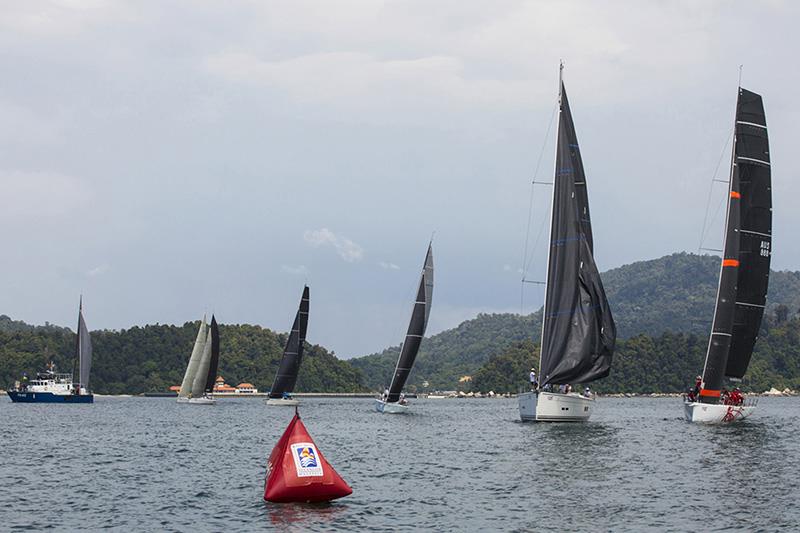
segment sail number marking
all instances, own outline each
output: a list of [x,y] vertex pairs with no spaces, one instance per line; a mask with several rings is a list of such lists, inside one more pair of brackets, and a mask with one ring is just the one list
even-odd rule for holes
[[760,255],[763,257],[769,257],[770,255],[770,242],[766,241],[761,241],[760,248]]

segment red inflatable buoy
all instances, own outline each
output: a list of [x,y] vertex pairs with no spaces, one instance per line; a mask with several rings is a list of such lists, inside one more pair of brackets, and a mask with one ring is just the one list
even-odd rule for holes
[[264,500],[277,503],[298,502],[321,502],[343,497],[352,493],[352,489],[328,463],[311,437],[296,412],[294,417],[270,454],[267,467]]

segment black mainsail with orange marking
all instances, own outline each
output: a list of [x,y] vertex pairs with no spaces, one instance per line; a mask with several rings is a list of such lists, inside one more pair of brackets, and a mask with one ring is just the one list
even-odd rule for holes
[[705,403],[718,403],[724,378],[741,379],[747,369],[760,327],[766,302],[770,264],[772,215],[770,155],[766,120],[761,96],[739,87],[735,124],[735,132],[731,168],[725,244],[713,324],[703,373],[700,400]]

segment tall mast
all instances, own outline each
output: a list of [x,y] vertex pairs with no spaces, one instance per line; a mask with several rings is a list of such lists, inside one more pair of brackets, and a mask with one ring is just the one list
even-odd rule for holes
[[[732,204],[739,199],[738,187],[734,187],[736,172],[736,146],[737,142],[736,123],[739,110],[739,95],[742,87],[738,87],[734,118],[734,128],[731,157],[725,224],[725,237],[712,325],[702,375],[700,396],[702,401],[715,402],[720,395],[720,389],[731,343],[737,276],[735,272],[727,273],[726,269],[738,269],[738,223],[736,228],[730,227]],[[726,313],[720,311],[721,300],[725,309],[729,308]],[[723,297],[723,290],[729,294],[732,286],[733,295],[727,294]],[[709,379],[714,382],[707,388]],[[736,257],[728,257],[732,252]],[[735,239],[736,245],[732,245]]]
[[554,207],[557,173],[558,157],[558,142],[560,131],[561,122],[563,73],[564,64],[562,59],[559,64],[558,99],[558,115],[556,119],[557,124],[555,138],[556,138],[554,154],[554,171],[553,169],[554,182],[551,187],[551,222],[548,235],[547,257],[545,279],[545,284],[544,301],[542,311],[542,329],[540,337],[540,353],[538,369],[539,371],[539,381],[543,382],[544,377],[542,374],[542,360],[546,315],[547,299],[549,288],[549,265],[551,257]]

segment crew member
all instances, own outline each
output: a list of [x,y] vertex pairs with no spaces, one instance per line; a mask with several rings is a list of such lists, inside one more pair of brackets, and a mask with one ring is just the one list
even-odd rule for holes
[[531,390],[534,391],[538,388],[538,382],[535,370],[534,368],[531,368],[529,376]]

